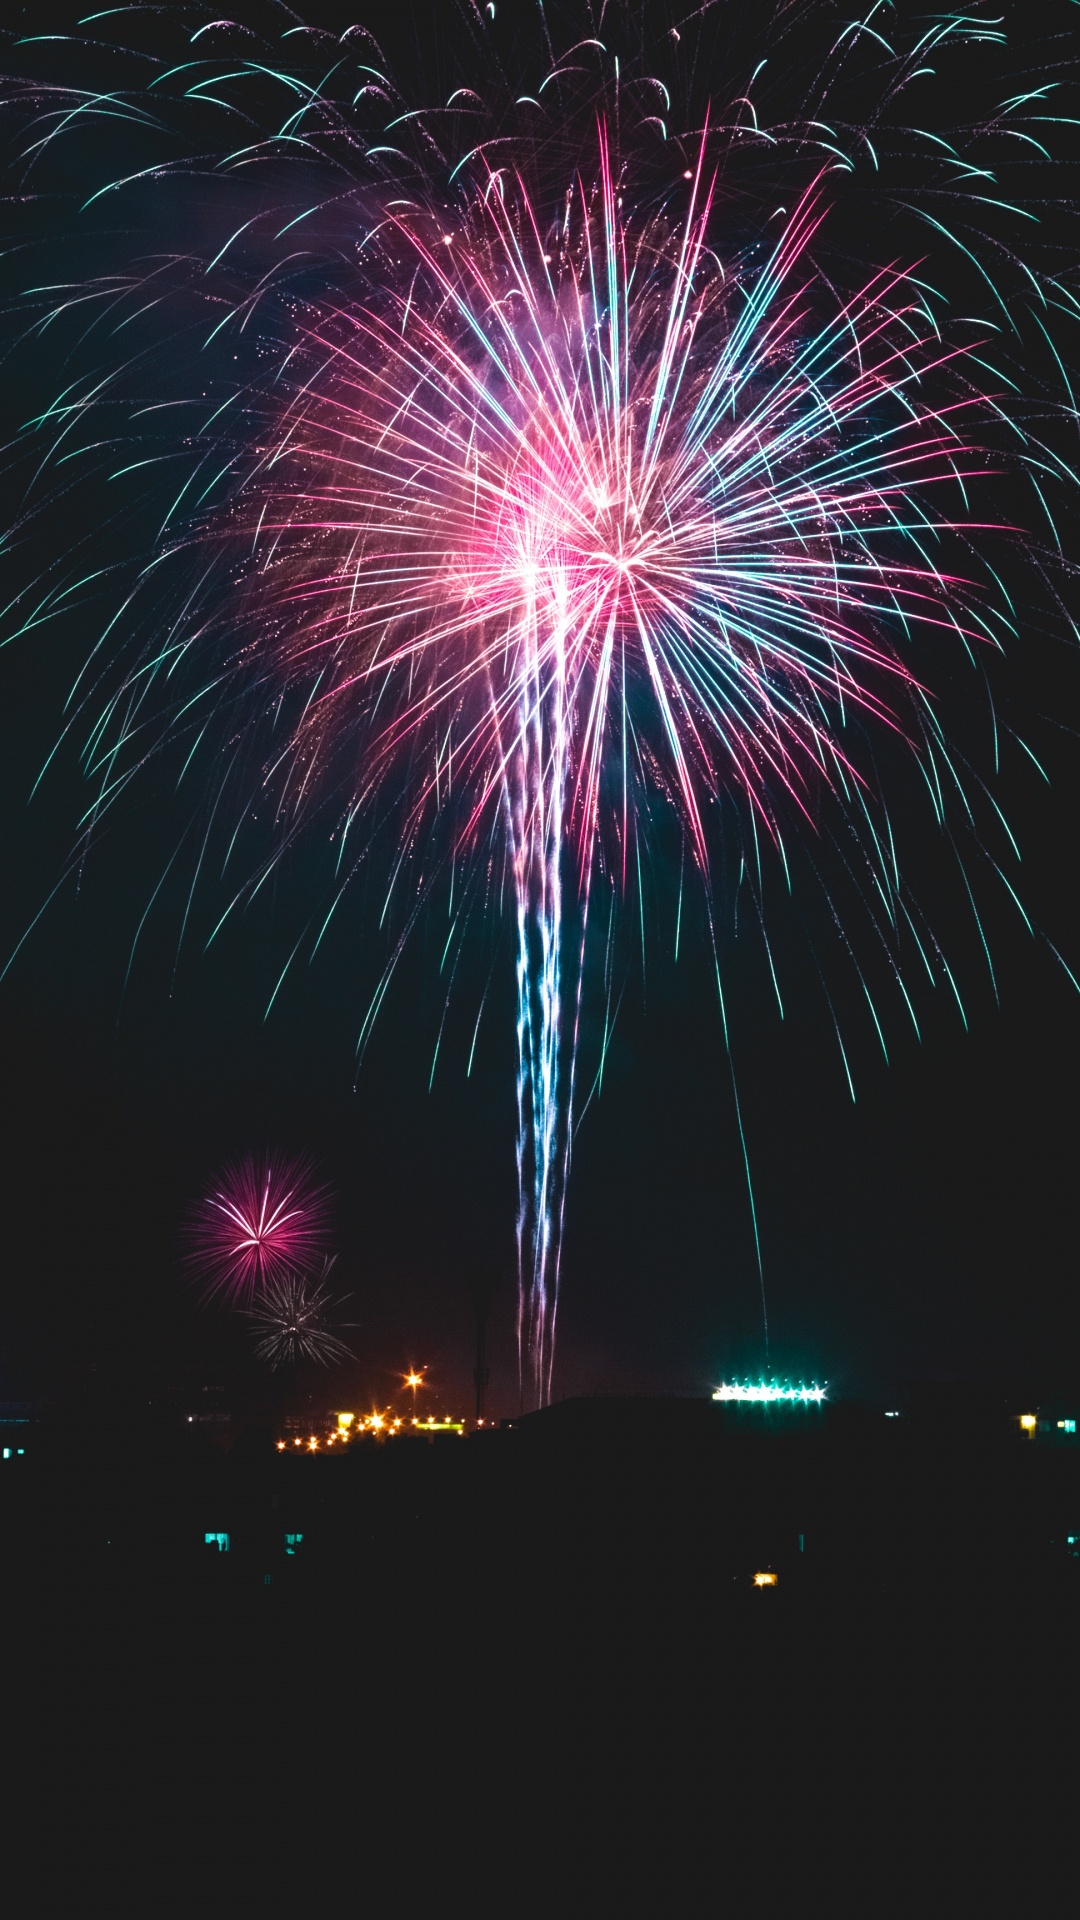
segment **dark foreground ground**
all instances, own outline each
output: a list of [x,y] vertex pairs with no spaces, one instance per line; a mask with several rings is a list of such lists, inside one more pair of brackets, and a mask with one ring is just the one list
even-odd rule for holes
[[[1007,1911],[1074,1885],[1079,1763],[1076,1650],[1080,1613],[1080,1448],[1023,1442],[1008,1425],[892,1422],[845,1407],[786,1420],[723,1417],[707,1403],[644,1402],[558,1408],[510,1431],[425,1442],[357,1443],[341,1458],[281,1456],[255,1433],[226,1452],[183,1435],[132,1431],[103,1446],[57,1431],[0,1484],[5,1548],[5,1745],[12,1772],[7,1853],[19,1914],[108,1905],[112,1911],[322,1912],[327,1905],[495,1913],[659,1913],[807,1904],[816,1911]],[[228,1553],[205,1545],[206,1532],[228,1533]]]

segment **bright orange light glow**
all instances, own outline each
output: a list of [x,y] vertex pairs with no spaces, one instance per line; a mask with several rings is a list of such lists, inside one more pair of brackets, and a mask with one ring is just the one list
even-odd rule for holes
[[758,1571],[753,1577],[753,1582],[756,1588],[775,1587],[778,1583],[778,1576],[772,1571]]
[[338,1412],[336,1416],[338,1428],[347,1431],[352,1425],[355,1419],[355,1415],[351,1412]]
[[284,1451],[286,1444],[284,1440],[279,1440],[276,1444],[277,1451]]
[[409,1370],[404,1376],[404,1385],[413,1390],[414,1395],[417,1388],[424,1384],[423,1378],[423,1374],[426,1369],[418,1370]]
[[319,1442],[316,1436],[310,1436],[308,1444],[308,1449],[314,1451],[318,1449]]

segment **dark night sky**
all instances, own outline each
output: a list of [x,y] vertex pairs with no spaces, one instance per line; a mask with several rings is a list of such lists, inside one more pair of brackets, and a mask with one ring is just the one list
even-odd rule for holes
[[[182,890],[149,926],[121,1009],[121,990],[132,937],[181,815],[164,782],[151,779],[47,911],[0,988],[0,1051],[8,1124],[2,1161],[6,1293],[0,1396],[45,1388],[92,1364],[104,1380],[184,1373],[206,1379],[231,1364],[229,1329],[197,1308],[177,1261],[182,1212],[225,1158],[260,1142],[314,1152],[337,1191],[339,1262],[357,1356],[327,1398],[385,1398],[404,1364],[427,1363],[445,1404],[467,1404],[472,1364],[470,1274],[492,1268],[501,1276],[492,1322],[493,1412],[513,1410],[513,956],[507,933],[480,935],[455,994],[433,1086],[427,1084],[444,999],[435,972],[443,927],[426,925],[401,968],[358,1074],[353,1049],[377,957],[360,907],[314,966],[300,969],[264,1022],[265,1001],[320,883],[301,869],[209,953],[189,939],[171,980]],[[854,1057],[858,1104],[850,1102],[822,996],[802,979],[806,950],[781,914],[777,939],[791,1012],[782,1024],[764,982],[760,941],[721,936],[732,1038],[759,1212],[775,1366],[828,1378],[837,1392],[884,1394],[909,1377],[1038,1378],[1075,1373],[1078,1321],[1075,1234],[1080,998],[1049,951],[999,896],[987,906],[999,1000],[974,947],[959,940],[970,1032],[940,990],[920,996],[921,1045],[893,1006],[886,1066],[835,953],[821,956]],[[703,1392],[725,1373],[764,1361],[753,1245],[715,987],[706,942],[692,925],[674,965],[663,873],[643,992],[630,926],[619,961],[628,981],[600,1096],[590,1107],[576,1144],[564,1259],[556,1394],[608,1388]],[[31,806],[26,795],[60,728],[63,696],[90,631],[74,622],[60,635],[0,655],[4,880],[0,905],[0,953],[6,958],[61,872],[83,798],[76,769],[63,761]],[[1001,685],[1051,772],[1051,787],[1008,765],[996,791],[1022,846],[1025,904],[1078,972],[1075,847],[1080,820],[1080,672],[1064,642],[1020,640]],[[479,994],[492,956],[495,982],[472,1079],[463,1070]]]

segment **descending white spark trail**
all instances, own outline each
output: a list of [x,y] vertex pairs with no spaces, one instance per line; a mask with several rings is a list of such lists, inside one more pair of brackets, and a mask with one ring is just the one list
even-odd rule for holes
[[523,1396],[526,1371],[539,1404],[550,1397],[562,1232],[571,1143],[574,1050],[563,1061],[563,937],[562,860],[568,768],[568,724],[565,649],[556,639],[549,670],[530,647],[519,711],[519,740],[508,798],[517,920],[517,1008],[518,1346]]

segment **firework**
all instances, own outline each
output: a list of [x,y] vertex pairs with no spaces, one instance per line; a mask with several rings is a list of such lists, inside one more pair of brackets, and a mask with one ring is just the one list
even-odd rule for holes
[[319,1279],[289,1271],[269,1281],[248,1313],[256,1333],[255,1352],[275,1368],[307,1359],[325,1366],[336,1360],[351,1357],[349,1348],[331,1331],[329,1322],[336,1305],[326,1283],[333,1261],[325,1261]]
[[253,1155],[232,1164],[195,1210],[191,1225],[192,1260],[204,1278],[207,1296],[223,1295],[231,1305],[249,1306],[271,1288],[290,1284],[299,1272],[315,1267],[322,1257],[328,1234],[329,1210],[327,1189],[317,1183],[310,1162],[271,1155]]
[[[802,846],[842,873],[824,884],[830,920],[853,955],[842,892],[853,898],[909,1010],[908,962],[957,989],[908,887],[880,761],[905,759],[946,837],[974,826],[982,785],[947,742],[932,691],[945,643],[974,662],[1002,644],[1016,624],[999,570],[978,557],[1010,537],[988,488],[999,470],[1028,477],[1045,512],[1048,485],[1072,483],[1054,443],[1057,320],[1070,298],[1015,238],[1024,213],[990,191],[987,141],[1045,146],[1069,117],[1045,108],[1048,87],[1014,90],[967,130],[907,127],[897,105],[931,65],[968,77],[1004,37],[988,13],[944,16],[891,46],[869,21],[833,36],[830,7],[780,6],[768,31],[824,35],[816,62],[786,61],[803,79],[799,103],[771,94],[762,58],[698,101],[682,76],[714,69],[690,21],[663,37],[666,81],[639,50],[629,68],[591,31],[526,88],[500,68],[477,10],[463,9],[478,80],[427,113],[400,95],[369,35],[351,29],[319,83],[250,48],[247,29],[193,12],[185,52],[143,85],[110,92],[110,115],[168,131],[172,154],[137,169],[138,186],[172,212],[210,171],[226,216],[209,241],[41,298],[48,325],[74,305],[149,331],[123,372],[70,390],[41,416],[63,461],[115,402],[137,386],[177,312],[198,349],[199,419],[170,391],[136,410],[189,422],[137,454],[124,424],[125,472],[184,454],[185,474],[123,611],[134,648],[94,700],[87,763],[101,783],[88,832],[164,744],[180,742],[186,767],[224,725],[209,819],[260,809],[278,823],[273,848],[230,905],[258,891],[301,830],[320,824],[336,844],[339,880],[315,941],[359,868],[385,855],[385,918],[402,917],[360,1037],[363,1044],[406,936],[449,874],[450,949],[479,902],[509,903],[516,947],[519,1339],[524,1394],[550,1396],[590,912],[641,887],[642,847],[666,813],[700,882],[715,951],[719,917],[748,893],[762,928],[768,863],[789,883]],[[102,94],[30,84],[38,157],[102,110]],[[247,1203],[238,1249],[215,1283],[247,1295],[297,1261],[256,1252]],[[718,5],[693,16],[714,24],[732,64],[748,54],[741,11]],[[182,151],[186,128],[213,101],[234,144]],[[267,88],[291,100],[288,117],[253,133]],[[32,619],[50,616],[77,587],[43,587]],[[223,341],[246,354],[244,377],[216,369]],[[970,308],[936,288],[929,248]],[[882,1031],[869,973],[856,961],[860,989]]]

